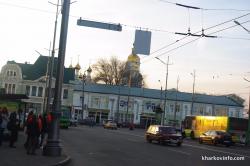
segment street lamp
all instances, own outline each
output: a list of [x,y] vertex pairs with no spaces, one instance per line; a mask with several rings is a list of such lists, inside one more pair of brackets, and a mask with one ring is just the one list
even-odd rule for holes
[[193,85],[192,96],[191,109],[191,117],[193,114],[193,109],[194,101],[194,97],[195,83],[196,76],[196,72],[195,69],[193,73],[189,73],[193,76]]
[[59,12],[58,13],[59,7],[59,0],[57,0],[56,9],[56,15],[54,29],[53,39],[52,52],[49,63],[49,68],[50,72],[49,75],[49,79],[47,91],[47,96],[46,109],[45,109],[48,114],[50,108],[50,106],[49,108],[51,101],[51,96],[52,82],[54,66],[54,62],[55,50],[56,34],[57,30],[57,23]]
[[84,91],[86,80],[86,75],[84,71],[84,75],[83,73],[81,77],[83,78],[81,78],[82,80],[82,119],[86,118],[85,117],[84,118],[85,114],[84,99]]
[[[249,102],[248,115],[248,129],[246,133],[246,145],[249,145],[250,143],[250,91],[249,94]],[[250,82],[248,79],[244,78],[243,78],[245,81]]]
[[162,101],[162,87],[161,80],[158,80],[158,81],[160,84],[160,91],[161,89],[160,94],[160,104]]
[[[159,105],[162,110],[162,87],[161,80],[158,80],[158,81],[160,84],[160,105]],[[164,115],[161,115],[161,121],[163,120],[162,116]],[[164,112],[160,113],[163,114],[163,113]],[[163,122],[161,122],[161,123],[162,123]]]
[[165,117],[166,104],[167,96],[167,90],[168,76],[168,71],[169,61],[169,57],[168,55],[167,62],[168,63],[166,63],[159,58],[158,57],[154,57],[162,63],[166,65],[166,75],[165,90],[164,105],[163,111],[161,119],[161,125],[164,125]]
[[179,81],[180,79],[178,75],[177,79],[177,83],[176,92],[175,107],[174,116],[174,122],[176,126],[176,119],[177,105],[177,98],[179,85]]
[[120,120],[119,112],[120,106],[120,86],[121,86],[119,81],[118,88],[118,92],[117,105],[116,118],[117,123],[121,123],[119,122]]
[[[46,103],[47,99],[48,89],[47,90],[48,86],[48,76],[49,68],[50,64],[49,66],[50,61],[48,61],[47,64],[46,68],[45,83],[45,88],[43,100],[42,112],[43,114],[46,110]],[[41,56],[43,56],[39,51],[35,50],[35,52],[36,52]],[[50,56],[50,51],[49,53],[49,58]]]
[[60,142],[59,135],[60,137],[59,131],[60,133],[59,124],[61,112],[62,89],[64,73],[64,66],[66,47],[67,39],[68,25],[70,6],[70,0],[64,0],[63,3],[62,15],[61,28],[60,36],[59,49],[58,57],[57,70],[55,88],[55,94],[53,104],[53,108],[51,113],[52,115],[52,120],[50,125],[49,126],[48,138],[47,143],[44,149],[43,150],[43,154],[49,156],[61,156],[62,150],[62,146],[61,148]]

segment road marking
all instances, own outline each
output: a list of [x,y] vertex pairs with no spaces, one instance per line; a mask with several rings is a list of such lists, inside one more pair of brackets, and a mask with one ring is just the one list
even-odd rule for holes
[[192,155],[190,153],[182,151],[171,149],[167,148],[167,150],[179,153],[187,155]]
[[135,142],[142,142],[134,139],[133,139],[127,139],[128,141]]
[[144,136],[133,134],[125,132],[117,131],[112,131],[112,132],[116,133],[114,132],[118,133],[125,134],[138,137],[144,138]]
[[[227,148],[227,150],[238,151],[236,152],[243,153],[249,153],[250,151],[250,149],[248,150],[243,149],[245,148],[241,149],[238,149],[243,147],[236,146],[232,146],[229,148]],[[183,141],[187,144],[192,145],[197,145],[197,141],[189,140],[190,139],[186,139]]]
[[191,145],[189,144],[185,144],[183,145],[188,146],[200,149],[212,151],[216,152],[220,152],[221,153],[233,155],[240,156],[248,158],[250,158],[250,156],[244,155],[241,154],[228,152],[220,150],[213,149],[200,146]]

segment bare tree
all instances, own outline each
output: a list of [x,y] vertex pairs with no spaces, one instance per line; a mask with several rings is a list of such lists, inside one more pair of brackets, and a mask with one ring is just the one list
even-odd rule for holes
[[113,56],[109,59],[102,58],[97,61],[97,63],[92,66],[94,72],[94,76],[93,81],[97,83],[99,82],[111,85],[119,85],[121,82],[123,74],[125,70],[125,68],[126,62],[124,61],[119,60],[117,57]]

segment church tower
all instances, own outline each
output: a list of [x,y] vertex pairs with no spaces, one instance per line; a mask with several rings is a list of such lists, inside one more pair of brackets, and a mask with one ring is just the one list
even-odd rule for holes
[[124,75],[122,80],[122,84],[125,85],[132,87],[141,87],[142,85],[142,76],[140,72],[140,59],[138,55],[134,53],[134,48],[132,48],[132,53],[128,56],[126,64],[125,69]]
[[79,79],[81,66],[79,64],[79,54],[78,56],[78,62],[75,67],[75,79]]

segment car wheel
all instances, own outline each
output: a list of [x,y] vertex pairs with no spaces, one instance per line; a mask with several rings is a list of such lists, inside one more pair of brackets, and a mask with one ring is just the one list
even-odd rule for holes
[[148,143],[152,143],[152,140],[151,139],[147,137],[146,139]]
[[200,145],[201,144],[203,143],[203,142],[201,138],[199,140]]
[[192,130],[190,134],[191,139],[195,139],[194,132]]
[[218,140],[213,140],[212,142],[214,146],[216,146],[218,142],[216,141]]
[[160,140],[158,140],[158,144],[163,144],[164,141]]

